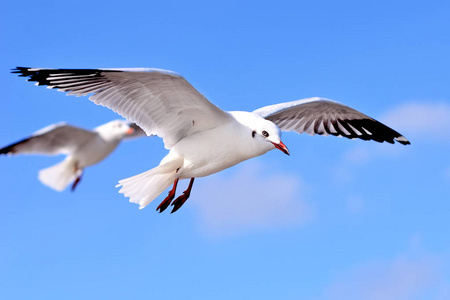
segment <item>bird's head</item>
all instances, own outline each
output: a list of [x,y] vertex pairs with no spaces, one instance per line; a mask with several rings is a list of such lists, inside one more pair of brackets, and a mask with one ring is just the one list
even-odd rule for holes
[[[289,151],[288,149],[281,140],[281,131],[277,125],[270,121],[263,118],[258,115],[252,113],[242,112],[237,113],[233,113],[233,114],[237,120],[249,128],[250,130],[251,139],[255,141],[267,151],[271,150],[275,148],[280,150],[285,154],[289,155]],[[242,116],[241,113],[245,113]]]
[[113,120],[96,128],[95,130],[101,134],[103,138],[108,139],[116,139],[120,140],[125,137],[132,134],[134,130],[127,121],[123,120]]
[[252,131],[252,138],[260,140],[266,143],[270,143],[272,146],[286,154],[289,155],[289,151],[288,149],[281,140],[281,130],[272,122],[268,120],[263,119],[256,123]]

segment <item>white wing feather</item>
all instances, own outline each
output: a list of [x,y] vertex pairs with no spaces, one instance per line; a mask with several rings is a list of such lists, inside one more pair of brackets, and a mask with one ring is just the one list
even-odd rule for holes
[[137,124],[149,135],[156,134],[164,139],[165,147],[169,148],[185,137],[199,132],[217,127],[231,120],[231,116],[210,102],[193,87],[181,76],[173,72],[155,69],[41,69],[23,68],[19,67],[13,72],[22,74],[20,76],[29,77],[29,81],[36,81],[38,85],[47,85],[51,88],[55,88],[71,95],[81,96],[94,93],[89,99],[97,104],[107,107],[120,114],[128,120]]
[[50,125],[34,133],[30,137],[0,149],[0,154],[42,154],[46,155],[69,154],[73,153],[76,149],[96,137],[96,133],[77,127],[63,123]]

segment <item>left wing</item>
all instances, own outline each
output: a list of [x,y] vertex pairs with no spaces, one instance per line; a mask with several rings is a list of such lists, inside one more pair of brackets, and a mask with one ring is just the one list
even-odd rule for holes
[[99,105],[105,106],[120,114],[128,120],[137,124],[149,135],[155,134],[163,138],[165,146],[168,150],[180,140],[196,133],[218,127],[234,120],[231,116],[210,102],[201,94],[185,79],[179,74],[166,70],[142,68],[118,69],[47,69],[18,67],[12,71],[22,77],[29,77],[28,81],[34,81],[38,85],[46,85],[50,88],[65,92],[69,95],[85,96],[92,93],[89,99]]
[[399,133],[374,119],[354,109],[334,101],[322,98],[315,97],[295,101],[277,104],[263,107],[253,111],[264,118],[273,122],[283,131],[294,131],[300,134],[305,133],[312,135],[318,134],[328,136],[326,135],[342,136],[348,138],[358,138],[364,140],[373,140],[379,142],[383,142],[394,143],[394,140],[404,145],[411,144],[408,140]]

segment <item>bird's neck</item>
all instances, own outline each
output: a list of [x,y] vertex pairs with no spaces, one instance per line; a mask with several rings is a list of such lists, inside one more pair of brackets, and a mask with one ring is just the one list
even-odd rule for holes
[[114,143],[118,143],[121,141],[121,137],[117,136],[119,135],[114,135],[109,132],[106,132],[101,130],[97,130],[97,132],[100,138],[105,141],[107,142]]

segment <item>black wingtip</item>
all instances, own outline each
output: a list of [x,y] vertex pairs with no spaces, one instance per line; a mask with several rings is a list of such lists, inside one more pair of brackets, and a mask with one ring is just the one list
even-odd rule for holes
[[408,140],[403,136],[399,136],[395,138],[396,141],[401,144],[405,145],[409,145],[411,144],[409,140]]
[[10,149],[9,147],[5,147],[5,148],[0,149],[0,155],[6,155],[10,153]]
[[[348,120],[344,121],[339,119],[335,122],[331,122],[339,133],[343,136],[349,138],[357,138],[365,140],[371,140],[382,143],[385,142],[392,144],[396,142],[405,145],[409,145],[410,143],[407,139],[398,132],[374,119],[367,117],[368,118],[360,119]],[[342,127],[346,129],[347,133],[341,130],[338,125],[338,121]],[[360,134],[353,131],[356,129]]]
[[36,82],[38,83],[35,85],[50,85],[50,81],[47,78],[50,72],[48,71],[56,71],[52,69],[28,68],[30,67],[16,67],[15,69],[11,69],[11,73],[19,74],[17,75],[20,77],[28,77],[27,81]]
[[31,139],[30,137],[28,138],[26,138],[12,144],[0,149],[0,155],[16,154],[16,153],[20,147],[21,144],[26,142]]
[[18,144],[15,144],[8,146],[1,149],[0,150],[0,155],[4,155],[13,154],[15,153],[15,146]]
[[17,76],[23,77],[30,76],[32,73],[28,71],[28,70],[32,69],[28,67],[17,67],[13,69],[11,69],[11,73],[21,74]]

